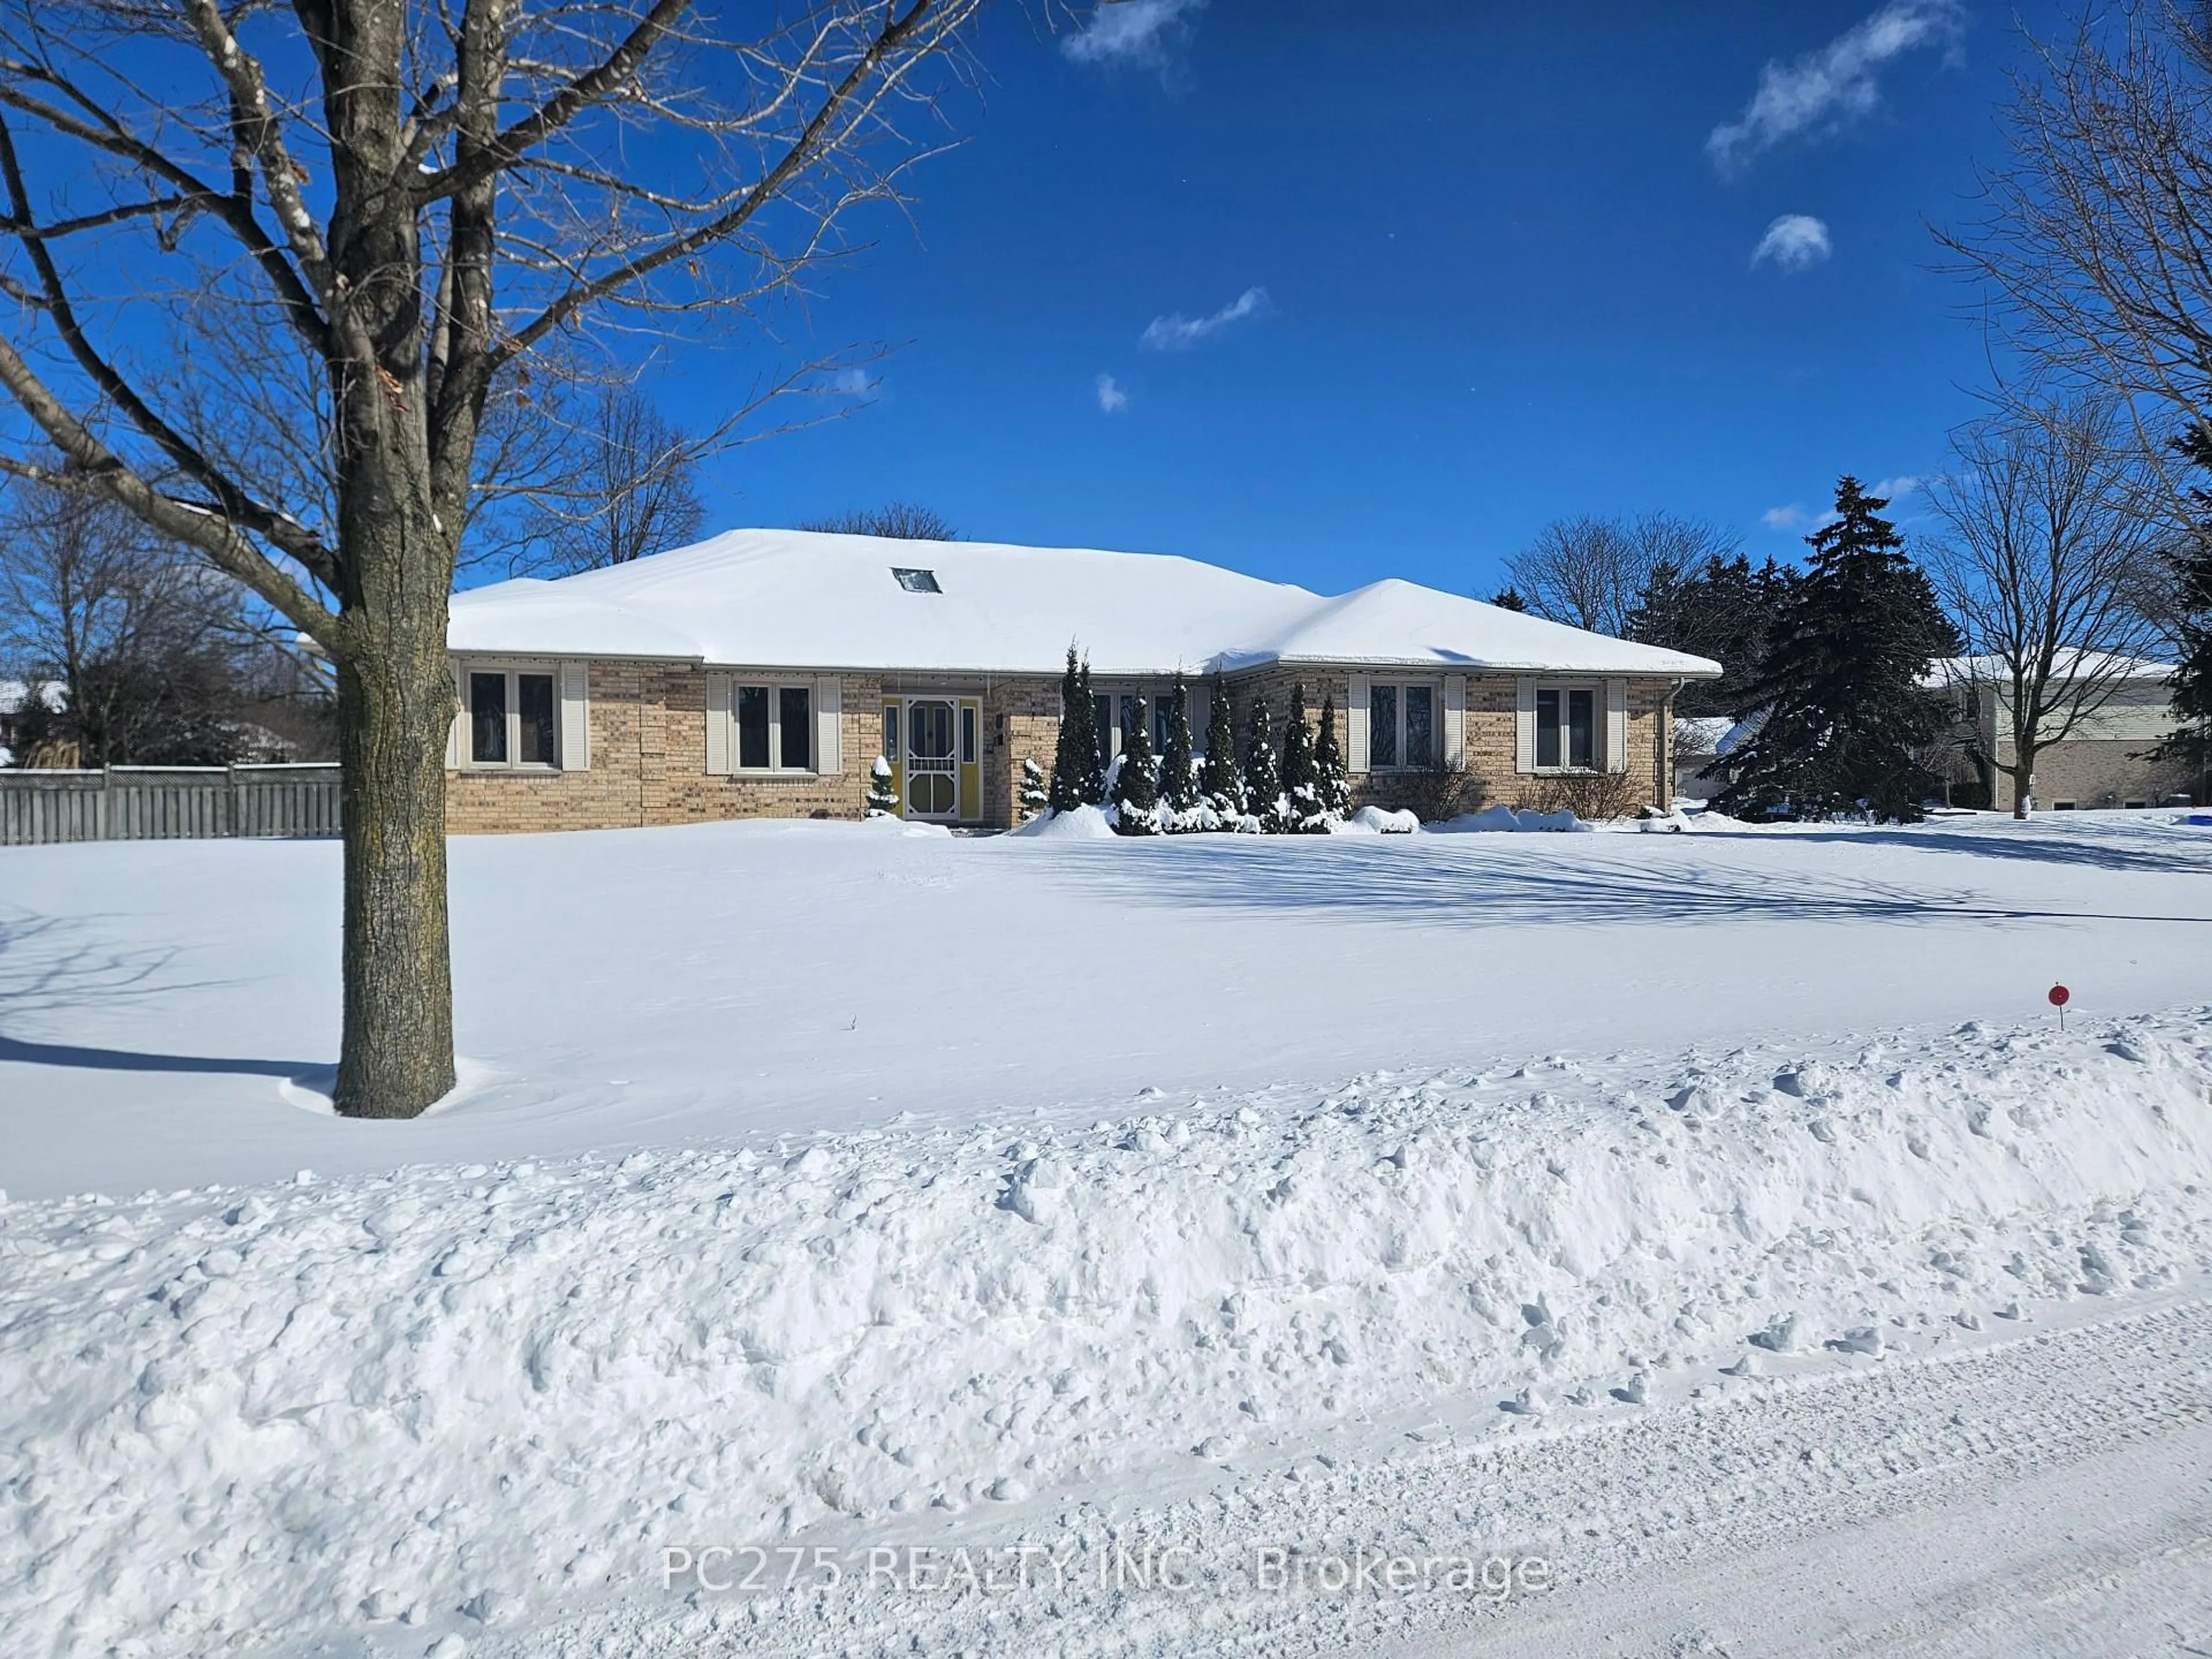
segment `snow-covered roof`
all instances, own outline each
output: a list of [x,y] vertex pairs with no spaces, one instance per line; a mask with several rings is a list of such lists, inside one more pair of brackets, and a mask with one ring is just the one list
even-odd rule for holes
[[[448,644],[457,653],[682,659],[741,665],[1028,673],[1058,672],[1072,640],[1102,676],[1243,669],[1279,661],[1711,678],[1720,665],[1700,657],[1620,641],[1393,579],[1334,599],[1178,556],[965,542],[924,542],[783,530],[741,530],[632,563],[553,580],[517,579],[453,597]],[[900,568],[932,572],[939,592],[914,592],[894,574]]]
[[[2060,681],[2084,678],[2163,681],[2174,674],[2174,664],[2067,647],[2061,649],[2053,659],[2053,676]],[[1979,655],[1940,659],[1923,678],[1923,685],[1942,687],[1967,684],[2008,684],[2011,678],[2009,665],[2002,655]]]
[[[20,679],[0,679],[0,714],[12,715],[22,711],[32,693],[30,684]],[[60,679],[39,682],[40,698],[49,713],[60,713],[67,708],[67,686]]]

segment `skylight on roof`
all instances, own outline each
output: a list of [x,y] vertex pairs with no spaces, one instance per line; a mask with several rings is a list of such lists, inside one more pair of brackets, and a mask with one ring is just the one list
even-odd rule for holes
[[901,586],[907,591],[914,592],[940,593],[942,589],[933,571],[927,568],[894,567],[891,571]]

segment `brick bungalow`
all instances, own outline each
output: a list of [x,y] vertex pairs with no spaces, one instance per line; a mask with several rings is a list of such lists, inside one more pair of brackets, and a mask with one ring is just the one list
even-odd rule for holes
[[1618,775],[1635,800],[1663,806],[1671,800],[1671,701],[1682,682],[1720,672],[1710,660],[1605,637],[1393,579],[1332,598],[1178,557],[973,543],[925,543],[785,531],[738,531],[637,562],[552,580],[520,579],[454,596],[448,631],[461,708],[449,739],[449,823],[455,831],[523,831],[674,823],[747,817],[860,817],[874,757],[887,756],[908,817],[987,829],[1015,823],[1022,761],[1050,769],[1060,715],[1060,672],[1071,641],[1087,653],[1109,751],[1142,697],[1164,725],[1161,702],[1179,669],[1188,678],[1192,729],[1202,744],[1216,673],[1233,703],[1241,742],[1252,698],[1266,698],[1279,732],[1295,684],[1304,684],[1310,718],[1334,696],[1357,805],[1531,805],[1562,779]]

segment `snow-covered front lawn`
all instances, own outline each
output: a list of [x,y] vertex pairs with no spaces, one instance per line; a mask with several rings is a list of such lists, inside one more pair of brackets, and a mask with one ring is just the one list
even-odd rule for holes
[[[1073,1536],[1200,1478],[1233,1495],[1202,1530],[1214,1542],[1280,1536],[1310,1457],[1346,1431],[1474,1443],[1802,1389],[1870,1367],[1916,1366],[2101,1309],[2201,1302],[2212,1243],[2212,834],[2145,814],[1852,829],[1608,835],[973,841],[812,823],[456,842],[453,852],[462,1091],[416,1124],[340,1122],[318,1097],[334,1043],[337,848],[316,844],[117,844],[0,853],[0,1600],[12,1653],[533,1654],[738,1651],[771,1612],[792,1651],[836,1626],[864,1651],[898,1644],[902,1602],[685,1601],[660,1579],[670,1547],[794,1542],[842,1551],[982,1531],[985,1543]],[[1648,1494],[1593,1475],[1583,1509],[1510,1540],[1571,1564],[1631,1506],[1702,1504],[1705,1476],[1678,1468]],[[1509,1504],[1476,1480],[1435,1498],[1486,1544]],[[988,1607],[947,1639],[992,1651]],[[2063,1035],[2043,997],[2060,980],[2075,995]]]
[[455,840],[452,864],[460,1097],[415,1124],[340,1122],[323,1109],[337,1033],[337,848],[328,843],[163,842],[9,849],[0,855],[0,1184],[15,1199],[347,1172],[845,1129],[1030,1117],[1077,1123],[1279,1084],[1327,1087],[1376,1067],[1485,1066],[1565,1053],[1593,1069],[1705,1046],[1960,1022],[2048,1019],[2047,988],[2068,982],[2079,1019],[2166,1008],[2212,996],[2212,835],[2142,813],[1954,819],[1902,830],[1770,830],[1659,835],[1191,837],[1140,842],[967,839],[811,822]]

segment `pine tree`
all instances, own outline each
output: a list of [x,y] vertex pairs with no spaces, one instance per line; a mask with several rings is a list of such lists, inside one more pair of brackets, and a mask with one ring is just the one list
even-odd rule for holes
[[1350,786],[1346,760],[1337,736],[1336,718],[1332,693],[1325,694],[1315,754],[1321,803],[1332,822],[1341,822],[1350,811]]
[[1193,753],[1193,738],[1188,715],[1188,687],[1178,672],[1170,695],[1166,741],[1162,757],[1159,793],[1165,830],[1176,834],[1198,828],[1200,791]]
[[1855,477],[1838,481],[1834,521],[1807,539],[1814,554],[1790,602],[1776,619],[1757,677],[1744,696],[1765,717],[1729,759],[1729,781],[1715,805],[1729,814],[1821,819],[1864,807],[1878,817],[1910,822],[1920,817],[1919,801],[1936,782],[1918,756],[1945,729],[1948,714],[1939,696],[1920,684],[1936,660],[1960,648],[1925,575],[1907,556],[1893,525],[1878,515],[1887,501],[1868,495]]
[[1030,822],[1050,806],[1049,790],[1044,774],[1034,758],[1026,757],[1022,760],[1018,795],[1020,822]]
[[1494,607],[1518,613],[1526,613],[1528,609],[1526,600],[1515,587],[1510,586],[1501,590],[1487,602]]
[[1212,684],[1206,751],[1200,783],[1206,805],[1214,813],[1221,828],[1232,828],[1246,811],[1246,788],[1237,752],[1231,699],[1222,678],[1217,673]]
[[1321,797],[1314,733],[1306,719],[1303,683],[1295,684],[1285,727],[1280,777],[1286,806],[1287,828],[1294,834],[1327,834],[1328,821]]
[[1288,820],[1272,732],[1264,697],[1255,693],[1252,701],[1243,770],[1247,814],[1257,817],[1262,833],[1279,834],[1287,832]]
[[1115,779],[1113,799],[1116,810],[1115,830],[1125,836],[1152,836],[1160,834],[1158,762],[1152,748],[1146,700],[1139,696],[1132,700],[1132,709]]
[[1098,741],[1087,660],[1079,663],[1075,646],[1070,644],[1061,688],[1061,715],[1048,803],[1054,812],[1071,811],[1084,805],[1101,803],[1104,792]]
[[892,766],[887,757],[879,755],[873,759],[867,787],[866,816],[871,817],[895,816],[898,815],[898,800],[894,784]]

